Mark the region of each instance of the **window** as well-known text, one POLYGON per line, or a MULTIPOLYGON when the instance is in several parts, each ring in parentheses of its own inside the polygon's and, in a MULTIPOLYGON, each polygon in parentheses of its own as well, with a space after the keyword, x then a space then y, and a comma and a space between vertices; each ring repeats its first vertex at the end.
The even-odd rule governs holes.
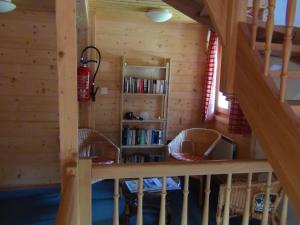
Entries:
POLYGON ((229 104, 230 103, 226 100, 226 96, 224 96, 222 92, 219 92, 218 94, 218 98, 217 107, 225 110, 228 110, 229 104))

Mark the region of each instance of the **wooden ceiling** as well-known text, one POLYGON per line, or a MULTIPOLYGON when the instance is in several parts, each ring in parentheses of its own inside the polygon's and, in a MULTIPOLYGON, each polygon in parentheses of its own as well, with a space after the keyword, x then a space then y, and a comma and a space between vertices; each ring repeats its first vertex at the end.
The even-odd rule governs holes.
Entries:
POLYGON ((194 23, 195 21, 189 17, 188 17, 175 9, 171 6, 161 0, 89 0, 89 8, 93 10, 93 9, 110 8, 121 9, 131 11, 142 12, 142 13, 154 8, 160 8, 167 9, 173 13, 173 17, 171 21, 172 22, 181 22, 194 23))

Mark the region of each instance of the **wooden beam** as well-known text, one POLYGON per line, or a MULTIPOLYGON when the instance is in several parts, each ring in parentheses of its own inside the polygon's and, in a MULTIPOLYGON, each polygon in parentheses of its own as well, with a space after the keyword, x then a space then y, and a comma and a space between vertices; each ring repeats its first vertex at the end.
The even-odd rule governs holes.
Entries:
POLYGON ((78 150, 78 144, 77 140, 78 132, 78 113, 77 90, 77 62, 76 21, 76 5, 75 0, 63 0, 65 1, 56 0, 56 21, 57 43, 57 59, 59 103, 59 128, 60 134, 59 138, 60 142, 60 156, 61 174, 63 175, 65 164, 72 160, 74 153, 77 154, 78 150))
POLYGON ((299 149, 300 143, 300 132, 298 119, 287 103, 280 103, 278 89, 275 87, 272 78, 263 76, 263 64, 260 60, 259 53, 251 50, 250 43, 250 33, 246 25, 243 24, 242 29, 240 29, 238 37, 238 45, 236 69, 236 85, 237 93, 241 106, 252 129, 259 142, 262 146, 267 157, 281 183, 298 213, 300 215, 300 191, 299 193, 300 183, 299 175, 300 167, 300 153, 299 149))
POLYGON ((223 46, 226 45, 226 40, 227 26, 226 22, 228 18, 227 19, 228 10, 227 12, 228 5, 228 1, 224 0, 223 1, 215 0, 195 0, 199 3, 205 4, 205 8, 206 7, 213 26, 216 30, 217 31, 220 38, 223 46))
POLYGON ((247 7, 247 0, 227 0, 227 12, 225 20, 226 20, 226 42, 222 49, 222 61, 221 70, 220 89, 225 95, 229 96, 234 94, 235 67, 236 61, 236 55, 238 39, 237 37, 238 31, 238 23, 241 21, 246 21, 247 7))
POLYGON ((200 3, 196 1, 198 0, 162 0, 184 14, 189 17, 200 23, 210 26, 211 26, 211 23, 209 17, 205 16, 201 16, 201 12, 203 8, 203 4, 198 4, 200 3))

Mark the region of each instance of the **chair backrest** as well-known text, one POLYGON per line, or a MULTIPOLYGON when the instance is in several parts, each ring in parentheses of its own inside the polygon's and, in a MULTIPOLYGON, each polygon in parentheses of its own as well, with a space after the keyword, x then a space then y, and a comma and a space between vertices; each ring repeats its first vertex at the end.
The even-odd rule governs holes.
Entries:
POLYGON ((91 157, 96 155, 95 151, 92 155, 91 151, 93 150, 100 149, 100 152, 97 152, 97 156, 103 157, 114 160, 115 162, 119 162, 120 149, 109 139, 95 130, 86 128, 80 128, 78 131, 79 156, 82 157, 91 157))
MULTIPOLYGON (((246 182, 244 183, 233 183, 231 187, 230 210, 230 217, 239 216, 243 215, 246 203, 247 190, 247 186, 246 182)), ((251 189, 251 200, 252 198, 251 207, 251 211, 250 218, 255 219, 262 220, 262 213, 255 211, 255 207, 254 200, 257 195, 265 193, 266 189, 266 183, 257 182, 252 184, 251 189)), ((279 181, 273 181, 271 185, 271 195, 276 197, 273 210, 271 210, 272 218, 276 218, 276 210, 278 206, 282 196, 282 188, 279 181)), ((225 203, 226 189, 226 184, 221 184, 220 187, 219 192, 217 212, 217 221, 222 221, 223 215, 223 211, 225 203)))
POLYGON ((217 143, 215 148, 213 152, 212 153, 212 159, 215 160, 231 160, 236 159, 237 155, 237 144, 231 139, 223 135, 222 134, 221 140, 217 143))
POLYGON ((210 129, 200 128, 190 128, 192 129, 187 129, 180 132, 168 145, 169 153, 173 153, 188 152, 192 151, 197 154, 205 156, 209 155, 215 146, 221 138, 221 134, 218 131, 210 129), (184 149, 184 147, 188 148, 189 149, 184 149))

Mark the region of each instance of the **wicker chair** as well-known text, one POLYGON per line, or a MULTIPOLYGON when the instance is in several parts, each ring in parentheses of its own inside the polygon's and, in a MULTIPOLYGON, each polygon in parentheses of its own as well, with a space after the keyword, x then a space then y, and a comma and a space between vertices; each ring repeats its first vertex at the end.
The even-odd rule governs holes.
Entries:
POLYGON ((200 128, 190 128, 192 129, 187 129, 180 132, 168 145, 168 150, 170 155, 174 158, 178 160, 191 161, 197 161, 209 158, 209 157, 217 143, 221 140, 221 135, 218 131, 210 129, 200 128))
POLYGON ((94 164, 95 163, 104 164, 119 163, 120 150, 113 142, 103 135, 92 129, 82 128, 78 130, 78 133, 79 156, 83 158, 92 158, 94 164))
MULTIPOLYGON (((230 208, 230 218, 243 216, 244 211, 246 203, 247 190, 247 186, 246 182, 242 183, 233 183, 231 187, 230 208)), ((256 197, 265 193, 266 187, 266 183, 257 182, 252 184, 251 189, 251 203, 249 215, 249 219, 253 219, 262 220, 263 215, 262 211, 257 211, 255 201, 256 197)), ((271 185, 271 196, 273 196, 272 202, 273 206, 270 210, 270 218, 269 223, 274 225, 278 223, 277 209, 282 198, 282 188, 279 181, 273 181, 271 185)), ((221 184, 219 191, 217 211, 216 218, 217 225, 222 224, 224 208, 225 204, 226 192, 226 184, 221 184)))

